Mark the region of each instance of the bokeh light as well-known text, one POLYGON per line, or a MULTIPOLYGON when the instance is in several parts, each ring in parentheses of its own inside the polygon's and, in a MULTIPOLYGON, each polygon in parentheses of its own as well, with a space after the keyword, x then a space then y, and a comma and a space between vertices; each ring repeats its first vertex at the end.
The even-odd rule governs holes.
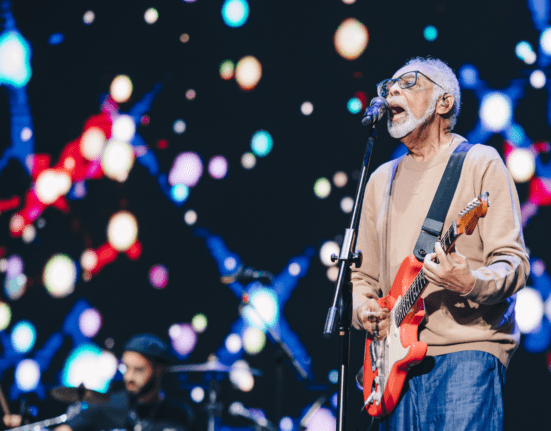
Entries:
POLYGON ((540 36, 540 46, 543 52, 547 55, 551 55, 551 27, 549 27, 543 31, 540 36))
POLYGON ((336 428, 336 419, 332 412, 329 409, 322 407, 315 412, 305 426, 309 429, 320 431, 334 431, 336 428))
POLYGON ((173 125, 173 129, 176 134, 181 134, 185 132, 186 128, 186 124, 183 120, 179 119, 180 120, 176 120, 173 125))
POLYGON ((134 137, 136 129, 136 125, 133 119, 130 115, 120 115, 113 121, 112 130, 112 135, 111 139, 118 141, 123 141, 127 142, 131 141, 134 137))
POLYGON ((328 179, 324 177, 320 177, 315 181, 313 189, 314 191, 315 196, 321 199, 324 199, 328 197, 331 191, 331 184, 328 179))
POLYGON ((528 181, 532 178, 535 172, 535 157, 533 152, 527 149, 521 148, 514 148, 507 157, 506 162, 508 168, 515 182, 519 183, 528 181))
POLYGON ((19 362, 15 370, 15 382, 19 390, 23 392, 30 392, 36 389, 40 381, 41 374, 39 365, 35 360, 31 359, 25 359, 19 362))
POLYGON ((246 320, 251 326, 264 329, 266 324, 271 327, 277 322, 279 315, 278 299, 274 290, 269 288, 259 288, 250 293, 250 300, 251 305, 247 305, 243 307, 243 314, 246 320))
POLYGON ((288 266, 288 270, 289 274, 295 277, 299 276, 299 275, 301 271, 301 266, 297 262, 293 262, 288 266))
POLYGON ((251 139, 250 147, 253 153, 258 157, 264 157, 268 155, 271 151, 273 147, 273 139, 269 132, 265 130, 261 130, 256 132, 255 132, 251 139))
POLYGON ((255 155, 250 152, 247 152, 242 155, 241 160, 242 167, 248 170, 253 169, 256 164, 256 159, 255 155))
POLYGON ((361 101, 358 98, 354 97, 350 99, 349 99, 347 103, 347 108, 350 113, 355 114, 359 113, 361 111, 362 105, 361 101))
POLYGON ((333 183, 336 187, 340 188, 345 187, 348 182, 348 176, 345 172, 341 171, 338 171, 334 174, 333 179, 333 183))
POLYGON ((301 113, 306 116, 308 116, 312 114, 314 109, 314 107, 312 103, 308 101, 304 102, 303 102, 300 109, 301 109, 301 113))
POLYGON ((44 268, 43 275, 43 282, 45 287, 49 294, 55 298, 62 298, 67 296, 73 292, 77 276, 77 268, 75 263, 67 254, 55 254, 49 259, 44 268))
POLYGON ((132 94, 133 88, 133 84, 131 80, 128 76, 124 75, 119 75, 115 77, 110 86, 110 94, 113 100, 118 103, 123 103, 129 100, 132 94))
POLYGON ((125 182, 133 165, 135 157, 132 145, 127 142, 109 140, 101 157, 101 166, 106 176, 111 179, 121 182, 125 182))
POLYGON ((192 225, 196 223, 198 216, 197 218, 197 213, 193 210, 188 210, 184 215, 184 220, 187 225, 192 225))
POLYGON ((171 198, 176 202, 177 202, 181 203, 186 201, 189 196, 189 187, 184 184, 175 184, 171 189, 171 198))
POLYGON ((190 392, 190 398, 196 403, 200 403, 204 400, 205 396, 205 392, 203 388, 199 386, 195 386, 190 392))
POLYGON ((206 330, 208 323, 207 317, 204 314, 200 313, 195 315, 192 319, 191 324, 196 333, 202 333, 206 330))
POLYGON ((27 278, 25 274, 20 274, 15 277, 6 277, 4 284, 4 289, 7 297, 12 301, 17 300, 23 296, 26 291, 27 282, 27 278))
POLYGON ((97 309, 93 308, 87 308, 80 314, 79 319, 79 328, 82 334, 89 338, 95 337, 99 331, 102 325, 103 320, 101 314, 97 309))
POLYGON ((189 42, 190 38, 189 34, 185 33, 184 33, 180 36, 180 40, 182 43, 186 43, 189 42))
POLYGON ((232 60, 224 60, 220 65, 219 69, 220 77, 224 80, 231 80, 234 76, 234 72, 235 66, 232 60))
POLYGON ((437 40, 436 39, 438 35, 438 31, 436 27, 432 25, 428 25, 430 26, 426 26, 423 32, 423 35, 426 40, 431 42, 435 40, 437 40))
POLYGON ((175 352, 182 356, 186 356, 192 352, 195 347, 197 340, 197 335, 190 324, 173 324, 169 329, 169 335, 171 342, 171 344, 175 352))
POLYGON ((334 254, 339 255, 340 251, 340 247, 338 243, 334 241, 325 241, 321 247, 319 252, 319 256, 321 261, 323 265, 328 266, 332 266, 337 264, 331 261, 331 255, 334 254))
MULTIPOLYGON (((293 421, 290 417, 286 416, 281 419, 279 425, 281 431, 292 431, 294 427, 293 421)), ((352 1, 356 1, 354 0, 343 0, 343 2, 352 1)))
POLYGON ((89 10, 85 12, 83 16, 83 20, 84 24, 89 25, 93 23, 95 19, 95 14, 93 11, 89 10))
POLYGON ((255 57, 251 56, 245 56, 238 62, 235 71, 235 78, 238 84, 242 90, 247 91, 254 89, 260 80, 262 75, 262 68, 261 64, 255 57))
POLYGON ((153 24, 157 22, 159 16, 158 11, 154 8, 150 8, 148 9, 147 9, 144 15, 144 18, 145 22, 149 24, 153 24))
POLYGON ((77 387, 82 383, 86 388, 104 393, 108 390, 110 384, 117 370, 118 363, 116 358, 112 353, 103 350, 94 344, 90 343, 84 343, 72 350, 65 363, 62 372, 61 382, 64 386, 73 387, 77 387))
POLYGON ((194 89, 190 89, 186 91, 185 96, 187 100, 194 100, 196 97, 196 91, 194 89))
POLYGON ((546 77, 545 73, 541 70, 534 70, 530 75, 529 79, 530 83, 534 88, 539 89, 543 88, 546 84, 546 77))
POLYGON ((152 267, 149 272, 149 280, 151 285, 156 289, 163 289, 167 286, 168 280, 168 270, 166 266, 159 264, 152 267))
POLYGON ((242 337, 243 339, 243 347, 246 352, 251 355, 255 355, 259 353, 264 349, 266 342, 266 336, 264 332, 257 328, 253 327, 248 327, 244 332, 242 337))
POLYGON ((326 275, 329 280, 329 281, 334 282, 336 281, 338 277, 339 269, 337 266, 332 266, 327 269, 326 275))
POLYGON ((232 333, 227 336, 225 342, 225 346, 228 351, 229 352, 233 354, 237 353, 241 350, 242 346, 242 340, 240 336, 238 334, 232 333))
POLYGON ((126 211, 119 211, 110 218, 107 228, 107 238, 110 245, 116 250, 120 252, 126 251, 136 241, 138 232, 138 225, 134 215, 126 211))
POLYGON ((91 160, 96 159, 101 156, 106 141, 106 137, 103 131, 99 128, 91 127, 84 132, 81 137, 80 142, 80 149, 81 153, 86 159, 91 160))
POLYGON ((91 249, 86 249, 81 256, 80 263, 82 267, 85 271, 89 271, 93 270, 96 266, 98 262, 98 258, 96 253, 95 251, 91 249))
POLYGON ((2 331, 6 329, 9 325, 11 321, 12 314, 10 306, 6 303, 0 301, 0 331, 2 331))
POLYGON ((15 351, 21 354, 26 354, 33 348, 36 341, 36 331, 34 325, 30 322, 25 320, 17 323, 13 328, 11 334, 11 344, 15 351))
POLYGON ((254 385, 254 379, 251 372, 250 373, 250 368, 247 362, 243 360, 239 360, 233 363, 233 367, 230 371, 229 375, 230 381, 236 388, 244 392, 249 392, 253 389, 254 385))
POLYGON ((516 321, 519 328, 522 333, 529 333, 536 332, 539 327, 540 327, 544 312, 544 307, 541 295, 539 291, 530 287, 526 287, 517 293, 515 312, 516 321))
POLYGON ((5 271, 8 278, 13 278, 23 273, 24 268, 24 264, 22 258, 16 254, 12 254, 6 261, 5 267, 6 265, 5 271))
POLYGON ((348 18, 341 23, 334 35, 334 46, 339 55, 348 60, 353 60, 359 57, 365 50, 368 44, 369 38, 369 34, 367 28, 361 22, 354 18, 348 18))
POLYGON ((535 63, 537 59, 537 55, 536 54, 529 43, 525 41, 521 41, 516 45, 515 52, 518 58, 524 61, 525 63, 530 65, 535 63))
POLYGON ((70 189, 72 183, 70 177, 66 171, 54 169, 46 169, 39 174, 35 183, 35 193, 38 198, 43 204, 50 205, 56 201, 60 197, 66 194, 70 189))
POLYGON ((460 68, 459 72, 459 76, 462 86, 466 88, 473 88, 477 85, 478 81, 478 71, 475 66, 469 64, 465 64, 460 68))
POLYGON ((336 384, 338 381, 338 371, 336 370, 331 370, 328 374, 328 381, 331 383, 336 384))
POLYGON ((352 197, 343 197, 340 203, 340 207, 343 212, 347 214, 351 213, 353 209, 354 201, 352 197))
POLYGON ((169 173, 169 184, 174 185, 179 184, 183 184, 189 187, 194 187, 200 179, 203 173, 203 163, 199 155, 193 152, 185 152, 178 155, 175 159, 172 167, 169 173))
POLYGON ((228 26, 234 28, 240 27, 246 23, 249 15, 249 6, 247 0, 225 0, 222 6, 221 12, 224 23, 228 26))
POLYGON ((18 31, 6 31, 7 24, 4 22, 3 31, 0 35, 0 58, 3 59, 0 63, 0 81, 11 85, 18 88, 25 86, 28 82, 31 76, 30 58, 31 52, 29 44, 21 35, 18 31), (4 60, 9 59, 9 61, 4 60))
POLYGON ((501 132, 506 126, 510 124, 512 116, 512 102, 508 96, 500 92, 493 92, 488 94, 482 99, 479 113, 483 126, 487 129, 493 132, 501 132))
POLYGON ((215 156, 210 159, 208 166, 208 171, 211 177, 215 179, 221 179, 225 178, 228 172, 228 163, 225 157, 218 155, 220 156, 215 156))

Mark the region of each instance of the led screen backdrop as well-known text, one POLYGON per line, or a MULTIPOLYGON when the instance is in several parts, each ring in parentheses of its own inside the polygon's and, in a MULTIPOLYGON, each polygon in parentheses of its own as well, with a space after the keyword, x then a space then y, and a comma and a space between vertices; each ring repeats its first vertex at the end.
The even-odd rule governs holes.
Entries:
MULTIPOLYGON (((375 83, 391 76, 409 57, 430 55, 444 59, 458 74, 462 87, 462 110, 455 132, 498 149, 516 180, 533 271, 526 289, 517 295, 516 313, 523 340, 508 370, 506 430, 526 426, 544 430, 550 385, 551 291, 549 243, 551 194, 549 66, 551 62, 550 3, 545 0, 520 1, 505 7, 498 1, 438 1, 431 4, 388 4, 354 0, 282 2, 249 0, 69 1, 40 2, 22 0, 0 2, 0 283, 0 383, 14 411, 25 398, 39 420, 59 414, 66 408, 47 395, 53 387, 84 385, 103 392, 121 385, 119 357, 124 341, 136 332, 155 332, 171 344, 174 364, 199 364, 210 360, 239 365, 238 373, 177 373, 165 377, 166 392, 193 405, 202 421, 210 382, 219 381, 222 410, 216 426, 242 430, 251 423, 229 414, 228 407, 237 401, 287 431, 298 429, 301 419, 316 400, 322 406, 308 423, 311 430, 334 429, 338 342, 321 337, 337 274, 329 255, 337 251, 348 223, 365 143, 361 114, 375 94, 375 83), (293 353, 293 363, 276 347, 279 340, 293 353)), ((404 147, 389 137, 382 122, 370 169, 404 153, 404 147)), ((362 333, 352 333, 351 376, 363 362, 362 333)), ((363 398, 350 381, 349 426, 351 430, 363 398)))

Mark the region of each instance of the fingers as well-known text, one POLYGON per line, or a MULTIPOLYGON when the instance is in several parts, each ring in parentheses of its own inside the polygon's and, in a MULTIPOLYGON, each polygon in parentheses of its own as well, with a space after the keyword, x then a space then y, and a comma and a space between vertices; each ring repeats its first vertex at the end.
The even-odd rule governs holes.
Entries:
POLYGON ((382 308, 375 299, 369 299, 361 306, 358 312, 358 317, 363 327, 368 333, 368 337, 371 339, 380 339, 385 337, 388 331, 389 321, 389 310, 386 308, 382 308))

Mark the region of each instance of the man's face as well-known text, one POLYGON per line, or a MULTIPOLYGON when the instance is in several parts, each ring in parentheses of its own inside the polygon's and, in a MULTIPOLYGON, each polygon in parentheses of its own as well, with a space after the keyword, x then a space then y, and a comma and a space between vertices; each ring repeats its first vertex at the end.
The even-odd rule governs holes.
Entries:
POLYGON ((126 371, 124 375, 124 381, 127 392, 137 395, 141 393, 139 392, 148 384, 155 374, 155 369, 152 362, 139 353, 130 351, 125 351, 122 357, 122 361, 126 367, 126 371))
MULTIPOLYGON (((389 133, 393 138, 400 139, 406 136, 421 126, 425 124, 434 113, 437 101, 439 100, 438 92, 433 91, 435 86, 433 83, 421 74, 418 74, 416 84, 408 89, 402 89, 396 81, 391 88, 387 97, 389 104, 389 113, 387 122, 389 133)), ((418 70, 418 66, 405 66, 394 74, 393 78, 397 78, 407 72, 418 70)))

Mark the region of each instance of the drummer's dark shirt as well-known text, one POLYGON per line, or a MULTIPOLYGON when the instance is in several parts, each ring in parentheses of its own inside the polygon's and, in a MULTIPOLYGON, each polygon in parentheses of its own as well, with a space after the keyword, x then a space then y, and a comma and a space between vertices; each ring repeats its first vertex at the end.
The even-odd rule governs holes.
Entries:
POLYGON ((128 393, 124 390, 111 395, 110 401, 104 404, 92 405, 72 419, 66 423, 75 431, 127 430, 132 431, 194 431, 194 415, 189 406, 179 404, 169 398, 164 399, 157 403, 151 405, 139 404, 131 408, 128 393))

